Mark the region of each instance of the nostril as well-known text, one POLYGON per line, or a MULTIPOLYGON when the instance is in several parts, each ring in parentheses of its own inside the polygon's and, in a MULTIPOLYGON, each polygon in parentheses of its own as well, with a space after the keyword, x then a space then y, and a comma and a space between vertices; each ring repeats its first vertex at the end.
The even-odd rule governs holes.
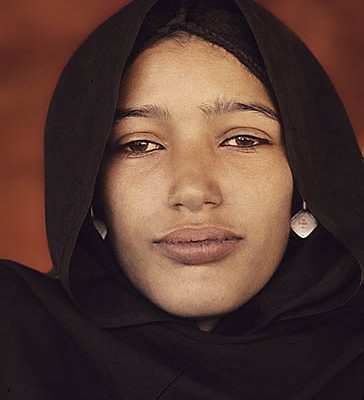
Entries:
POLYGON ((169 204, 174 208, 186 208, 192 211, 198 211, 207 206, 214 207, 221 203, 220 196, 212 193, 204 193, 198 192, 200 193, 189 191, 181 191, 174 195, 169 197, 169 204))
POLYGON ((204 179, 193 179, 189 176, 186 180, 180 177, 175 182, 169 193, 168 200, 170 206, 174 208, 186 208, 192 211, 197 211, 204 207, 215 207, 222 202, 222 194, 219 185, 210 178, 204 177, 204 179))

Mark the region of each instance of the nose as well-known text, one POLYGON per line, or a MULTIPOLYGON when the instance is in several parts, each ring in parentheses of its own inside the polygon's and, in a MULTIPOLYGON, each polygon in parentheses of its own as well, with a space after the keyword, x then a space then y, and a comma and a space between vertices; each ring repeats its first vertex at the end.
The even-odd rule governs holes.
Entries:
POLYGON ((191 147, 184 152, 180 151, 178 154, 174 154, 170 164, 171 183, 168 198, 169 206, 175 209, 185 209, 194 212, 200 211, 205 207, 215 207, 222 203, 222 195, 220 186, 219 186, 216 174, 216 165, 211 152, 207 150, 202 152, 197 149, 191 151, 191 147))

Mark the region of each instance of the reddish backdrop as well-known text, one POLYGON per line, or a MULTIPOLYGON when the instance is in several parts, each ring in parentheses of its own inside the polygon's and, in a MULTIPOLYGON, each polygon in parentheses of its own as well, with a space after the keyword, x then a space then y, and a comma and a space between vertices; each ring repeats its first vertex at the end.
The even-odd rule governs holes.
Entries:
MULTIPOLYGON (((1 125, 0 136, 0 258, 12 259, 42 271, 49 270, 51 263, 49 256, 45 232, 43 187, 43 135, 46 113, 55 85, 64 65, 77 47, 96 26, 123 6, 128 0, 27 0, 0 0, 0 121, 1 125)), ((364 69, 364 30, 364 4, 362 0, 260 0, 259 2, 269 9, 294 30, 305 42, 319 59, 331 77, 346 106, 362 149, 364 150, 364 114, 361 109, 364 102, 364 84, 362 76, 364 69)))

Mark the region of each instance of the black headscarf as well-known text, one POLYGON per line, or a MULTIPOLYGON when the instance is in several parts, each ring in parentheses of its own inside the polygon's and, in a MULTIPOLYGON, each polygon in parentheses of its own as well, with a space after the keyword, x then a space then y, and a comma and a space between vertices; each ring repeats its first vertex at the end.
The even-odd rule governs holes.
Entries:
POLYGON ((319 223, 318 228, 304 241, 291 233, 285 254, 276 272, 266 286, 248 302, 221 320, 213 332, 200 332, 193 322, 164 312, 139 293, 123 274, 114 257, 108 240, 102 241, 92 224, 90 212, 97 176, 112 126, 123 71, 143 48, 159 38, 156 26, 163 27, 181 23, 180 1, 135 0, 99 27, 85 42, 70 60, 57 86, 48 115, 45 142, 46 182, 46 216, 48 237, 54 268, 49 277, 15 266, 27 285, 62 327, 64 335, 75 343, 75 352, 88 360, 88 389, 77 389, 91 398, 146 399, 295 399, 363 399, 364 392, 364 294, 361 288, 362 267, 364 263, 364 169, 359 148, 344 109, 331 83, 317 61, 298 38, 269 13, 251 0, 221 1, 184 1, 196 29, 200 18, 219 15, 227 10, 240 18, 242 29, 251 39, 240 43, 232 33, 227 45, 225 36, 225 47, 239 58, 266 85, 278 107, 284 133, 287 155, 294 179, 296 194, 291 213, 300 209, 299 199, 305 199, 319 223), (155 24, 141 25, 151 9, 155 24))

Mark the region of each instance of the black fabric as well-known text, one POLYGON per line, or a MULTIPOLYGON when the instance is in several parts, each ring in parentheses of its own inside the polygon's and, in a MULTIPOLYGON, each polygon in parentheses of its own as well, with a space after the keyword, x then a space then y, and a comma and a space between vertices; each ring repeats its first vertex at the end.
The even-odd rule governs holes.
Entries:
MULTIPOLYGON (((48 114, 45 143, 46 175, 46 218, 49 243, 54 266, 52 273, 47 276, 10 261, 2 261, 0 272, 0 307, 2 318, 0 330, 0 398, 17 400, 70 399, 121 399, 226 400, 230 399, 357 400, 364 398, 364 290, 360 283, 364 260, 364 178, 361 154, 344 109, 325 73, 305 46, 285 27, 266 11, 251 0, 223 1, 203 1, 204 10, 223 8, 233 10, 236 4, 241 11, 241 24, 250 29, 259 49, 277 103, 284 131, 288 159, 294 176, 296 191, 291 212, 298 211, 300 197, 306 199, 320 226, 305 241, 291 233, 286 251, 277 271, 265 287, 242 307, 223 318, 211 333, 199 332, 194 322, 165 313, 139 293, 122 273, 114 257, 108 240, 102 241, 92 225, 89 212, 98 171, 109 135, 118 98, 120 79, 132 50, 143 20, 154 5, 167 7, 168 3, 149 0, 135 0, 97 29, 73 56, 60 79, 48 114)), ((202 3, 182 2, 193 10, 202 3)), ((173 20, 173 13, 166 9, 167 21, 173 20)))

